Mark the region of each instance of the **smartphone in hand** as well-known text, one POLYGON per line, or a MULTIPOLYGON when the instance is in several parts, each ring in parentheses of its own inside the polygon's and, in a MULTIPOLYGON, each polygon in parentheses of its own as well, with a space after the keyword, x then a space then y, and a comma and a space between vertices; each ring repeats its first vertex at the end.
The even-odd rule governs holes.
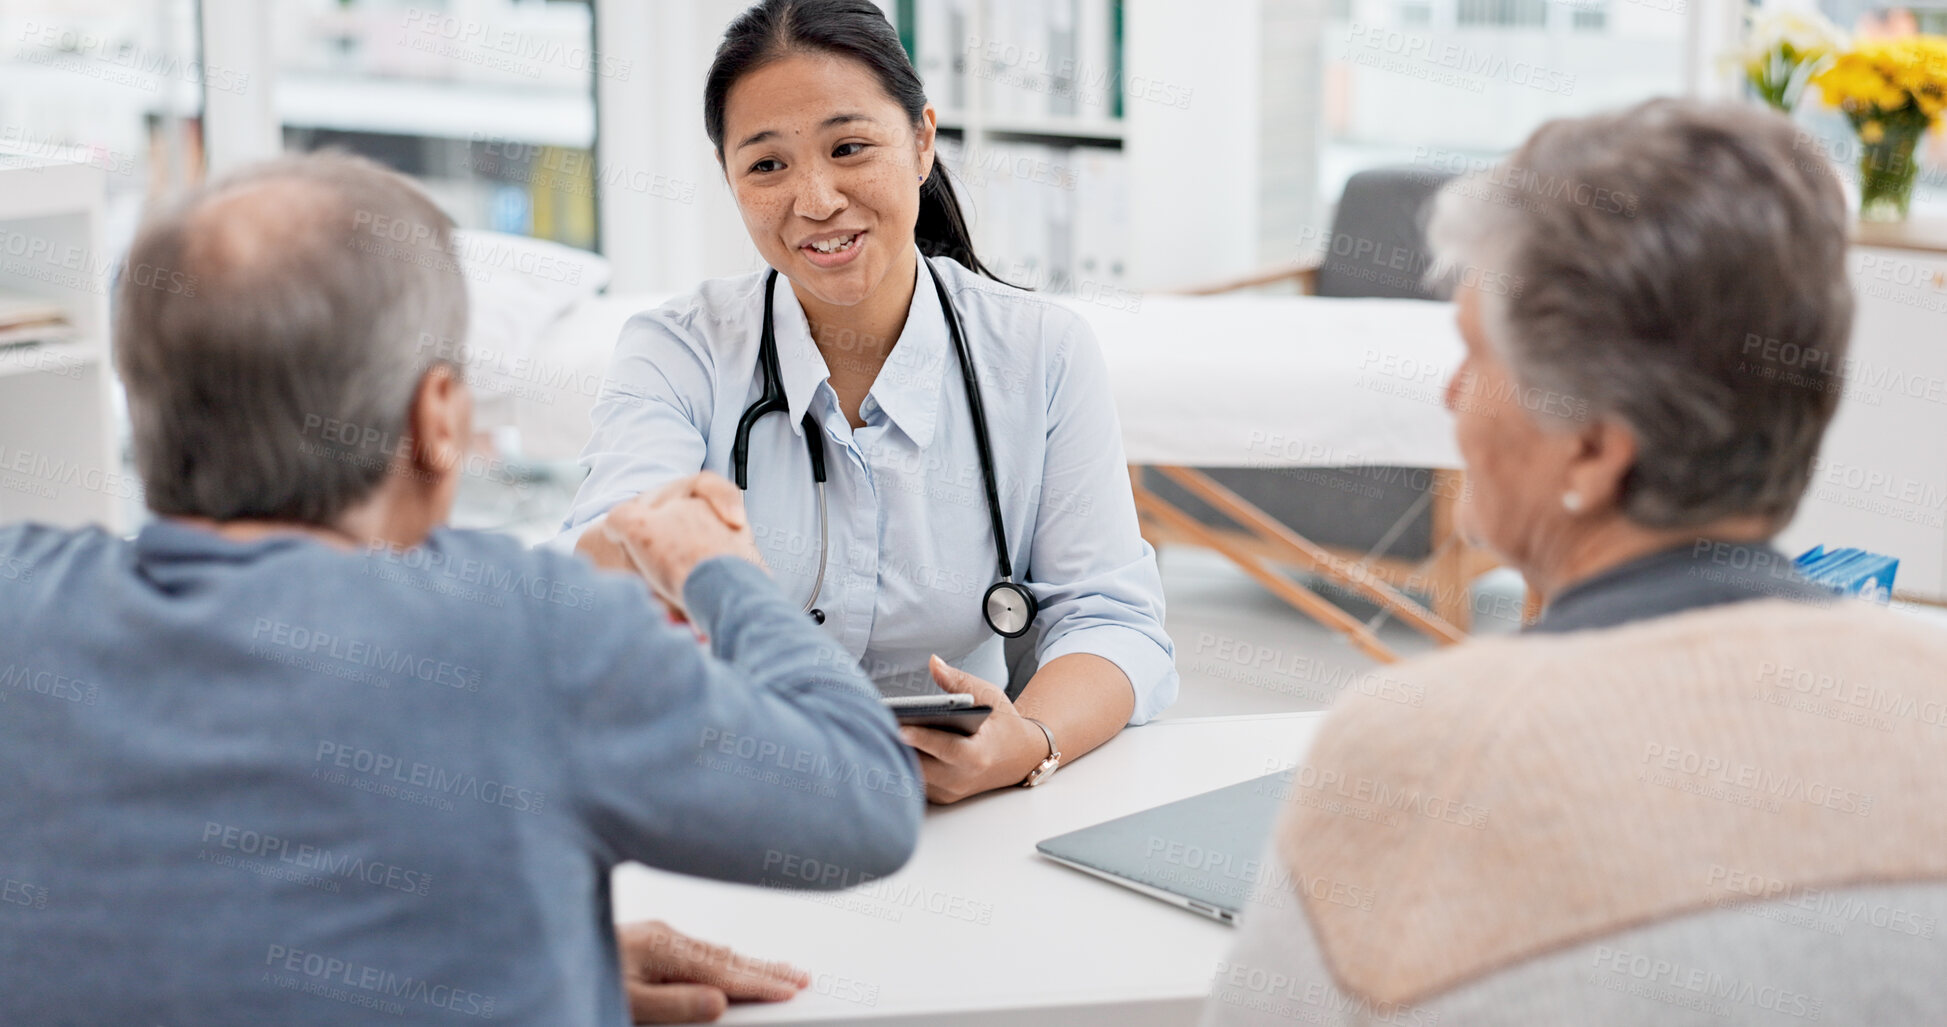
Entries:
POLYGON ((992 711, 992 706, 974 704, 973 696, 963 693, 946 693, 937 695, 890 697, 883 700, 900 724, 946 731, 964 736, 973 736, 992 711))

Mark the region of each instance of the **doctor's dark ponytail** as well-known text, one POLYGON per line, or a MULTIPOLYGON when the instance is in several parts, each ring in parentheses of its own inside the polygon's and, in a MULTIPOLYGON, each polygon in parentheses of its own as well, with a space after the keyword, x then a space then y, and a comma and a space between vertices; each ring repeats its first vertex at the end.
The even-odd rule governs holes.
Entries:
MULTIPOLYGON (((724 155, 725 106, 730 88, 743 76, 775 60, 796 54, 824 53, 852 59, 864 65, 913 123, 919 124, 926 102, 925 91, 891 24, 873 0, 760 0, 737 18, 727 29, 707 75, 704 99, 706 130, 721 162, 724 155)), ((937 155, 932 171, 922 186, 914 239, 923 254, 947 257, 982 275, 999 280, 974 254, 971 236, 948 173, 937 155)))

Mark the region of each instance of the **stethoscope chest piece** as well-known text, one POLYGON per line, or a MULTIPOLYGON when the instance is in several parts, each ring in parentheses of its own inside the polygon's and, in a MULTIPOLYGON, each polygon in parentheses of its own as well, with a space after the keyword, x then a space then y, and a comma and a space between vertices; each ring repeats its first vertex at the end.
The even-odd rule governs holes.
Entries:
POLYGON ((1035 618, 1038 604, 1032 593, 1023 586, 1010 581, 996 582, 986 593, 983 601, 985 620, 996 633, 1009 638, 1017 638, 1027 633, 1035 618))

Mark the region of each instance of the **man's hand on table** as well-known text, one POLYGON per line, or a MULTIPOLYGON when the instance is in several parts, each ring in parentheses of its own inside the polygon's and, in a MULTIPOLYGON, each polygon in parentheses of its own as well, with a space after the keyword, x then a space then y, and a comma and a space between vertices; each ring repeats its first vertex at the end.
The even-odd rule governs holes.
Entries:
POLYGON ((793 997, 811 982, 810 974, 781 962, 761 962, 681 934, 658 920, 618 925, 617 934, 624 984, 634 1023, 642 1024, 711 1022, 722 1016, 731 1000, 779 1001, 793 997))
POLYGON ((654 494, 642 494, 613 508, 598 525, 605 538, 617 546, 671 611, 682 615, 682 589, 687 577, 698 564, 717 556, 737 556, 763 568, 740 492, 733 483, 709 471, 674 481, 654 494))
POLYGON ((1048 754, 1047 738, 1038 727, 1024 719, 999 686, 952 667, 935 655, 929 665, 935 681, 944 691, 972 693, 977 704, 992 706, 992 711, 974 735, 966 736, 929 728, 901 726, 902 739, 916 751, 926 786, 927 800, 944 805, 994 789, 1018 785, 1048 754))

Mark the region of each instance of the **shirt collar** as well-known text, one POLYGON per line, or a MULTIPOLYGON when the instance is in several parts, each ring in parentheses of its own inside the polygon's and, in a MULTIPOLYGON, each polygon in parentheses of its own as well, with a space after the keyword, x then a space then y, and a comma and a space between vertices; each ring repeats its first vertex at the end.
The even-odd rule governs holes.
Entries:
POLYGON ((274 555, 295 553, 305 546, 323 546, 320 542, 296 533, 274 533, 247 540, 233 539, 208 529, 168 517, 159 517, 142 525, 134 539, 133 556, 137 571, 162 588, 180 588, 206 578, 212 567, 224 565, 240 567, 256 563, 274 555))
POLYGON ((1792 560, 1768 543, 1725 543, 1698 540, 1634 559, 1574 584, 1552 600, 1529 632, 1554 633, 1610 627, 1709 606, 1754 599, 1777 598, 1813 603, 1829 601, 1831 596, 1799 575, 1792 560))
MULTIPOLYGON (((865 409, 869 411, 874 404, 921 449, 931 444, 939 414, 941 388, 949 347, 949 335, 939 297, 922 255, 907 316, 900 335, 868 394, 865 409)), ((802 434, 802 418, 821 391, 829 392, 829 367, 810 336, 807 318, 788 280, 781 276, 773 300, 774 325, 780 367, 793 432, 802 434)))

